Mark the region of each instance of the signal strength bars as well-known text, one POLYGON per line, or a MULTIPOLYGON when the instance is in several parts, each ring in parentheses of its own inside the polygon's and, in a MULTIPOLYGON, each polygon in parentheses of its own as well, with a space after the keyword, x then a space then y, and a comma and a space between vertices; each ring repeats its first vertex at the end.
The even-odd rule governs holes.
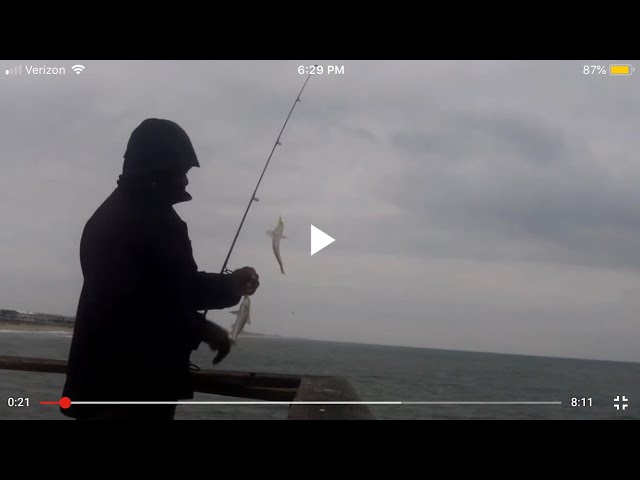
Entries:
POLYGON ((15 66, 10 69, 6 69, 5 72, 6 75, 21 75, 22 73, 22 65, 17 65, 19 66, 15 66))

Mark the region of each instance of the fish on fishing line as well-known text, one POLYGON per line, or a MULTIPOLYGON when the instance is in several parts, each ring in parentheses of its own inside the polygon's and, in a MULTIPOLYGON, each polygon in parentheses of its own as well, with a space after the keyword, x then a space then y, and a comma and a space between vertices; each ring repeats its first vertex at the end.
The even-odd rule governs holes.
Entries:
POLYGON ((251 323, 250 314, 251 301, 248 295, 245 295, 241 304, 238 310, 232 311, 229 313, 236 315, 236 319, 230 330, 230 337, 231 343, 235 345, 237 341, 238 336, 243 330, 245 325, 251 323))
POLYGON ((281 217, 279 217, 277 225, 275 229, 266 232, 272 237, 272 247, 277 261, 280 267, 281 273, 285 274, 281 257, 280 250, 280 239, 287 239, 287 237, 283 235, 284 227, 284 223, 281 217))

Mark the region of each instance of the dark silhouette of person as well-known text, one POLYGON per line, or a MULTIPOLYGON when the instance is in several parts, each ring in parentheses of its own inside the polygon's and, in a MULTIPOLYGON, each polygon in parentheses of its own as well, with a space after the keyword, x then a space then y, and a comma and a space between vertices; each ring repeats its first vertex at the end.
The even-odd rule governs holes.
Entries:
POLYGON ((193 390, 190 380, 190 355, 203 341, 217 354, 212 362, 217 365, 229 352, 231 343, 226 330, 205 318, 200 310, 229 308, 239 303, 243 295, 253 295, 259 285, 259 277, 253 268, 243 267, 230 274, 200 272, 193 257, 187 226, 172 205, 192 200, 191 196, 185 189, 188 184, 187 173, 191 168, 200 166, 192 144, 186 132, 173 121, 151 118, 143 121, 132 133, 125 152, 123 169, 115 189, 86 223, 81 239, 80 260, 84 280, 78 304, 63 395, 71 399, 71 408, 60 410, 64 415, 78 419, 174 419, 176 405, 74 405, 73 401, 174 401, 193 398, 193 390))

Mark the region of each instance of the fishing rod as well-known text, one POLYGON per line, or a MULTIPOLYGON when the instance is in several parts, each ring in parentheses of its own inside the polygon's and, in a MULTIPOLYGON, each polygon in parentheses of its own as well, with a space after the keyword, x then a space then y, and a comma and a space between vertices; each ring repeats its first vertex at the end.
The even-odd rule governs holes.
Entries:
MULTIPOLYGON (((309 73, 295 100, 278 136, 261 174, 247 206, 241 221, 221 270, 221 274, 232 273, 232 271, 226 268, 230 257, 238 237, 248 213, 254 201, 258 201, 256 194, 262 180, 277 146, 281 145, 280 139, 297 103, 301 101, 300 97, 305 87, 311 76, 309 73)), ((190 362, 190 369, 199 370, 198 366, 190 362)), ((209 310, 208 309, 204 311, 205 318, 209 310)))
POLYGON ((280 139, 297 103, 301 101, 300 97, 305 87, 311 76, 311 74, 309 74, 306 79, 295 100, 278 136, 257 183, 245 211, 241 221, 223 265, 221 271, 222 274, 227 273, 232 273, 232 271, 226 268, 230 257, 238 237, 248 213, 254 201, 258 201, 256 194, 262 180, 277 146, 281 145, 280 139))

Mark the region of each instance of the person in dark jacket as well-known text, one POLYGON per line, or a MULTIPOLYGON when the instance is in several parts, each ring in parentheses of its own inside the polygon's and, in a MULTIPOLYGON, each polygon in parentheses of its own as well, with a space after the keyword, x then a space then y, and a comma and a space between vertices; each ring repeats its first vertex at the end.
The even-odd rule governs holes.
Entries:
POLYGON ((259 277, 253 268, 245 267, 228 274, 207 273, 199 270, 194 260, 187 227, 172 206, 192 199, 186 191, 188 170, 200 166, 192 144, 186 132, 174 122, 151 118, 142 122, 131 134, 124 157, 123 171, 114 190, 87 222, 81 238, 80 259, 84 281, 78 305, 63 396, 71 399, 71 407, 60 411, 70 417, 80 419, 174 419, 175 405, 74 405, 73 401, 172 401, 193 398, 193 389, 190 383, 190 354, 204 341, 217 355, 212 362, 219 363, 230 352, 230 339, 226 330, 205 318, 198 310, 229 308, 239 303, 243 295, 253 295, 259 285, 259 277))

